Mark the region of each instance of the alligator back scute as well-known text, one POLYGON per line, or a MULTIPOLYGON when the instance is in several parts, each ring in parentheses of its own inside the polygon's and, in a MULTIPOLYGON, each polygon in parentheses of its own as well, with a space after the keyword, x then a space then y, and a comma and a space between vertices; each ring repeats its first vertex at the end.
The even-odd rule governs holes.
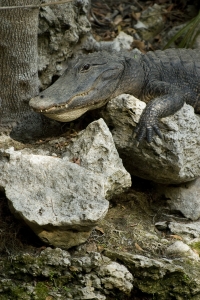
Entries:
POLYGON ((164 51, 159 50, 152 52, 148 52, 146 55, 152 58, 155 57, 164 63, 164 64, 169 62, 170 63, 173 65, 174 63, 175 67, 180 61, 183 65, 187 64, 192 61, 195 62, 200 62, 200 52, 196 50, 188 49, 168 49, 164 51))
MULTIPOLYGON (((192 91, 197 90, 200 92, 200 85, 198 84, 200 80, 200 54, 199 50, 183 49, 168 49, 164 51, 158 50, 154 52, 149 52, 145 55, 146 59, 145 58, 146 63, 150 64, 149 69, 153 70, 155 67, 158 72, 162 81, 170 82, 170 83, 174 84, 183 88, 191 84, 192 91), (183 80, 186 83, 183 87, 183 80)), ((158 79, 159 77, 155 78, 158 79)), ((155 72, 152 73, 155 74, 155 72)))

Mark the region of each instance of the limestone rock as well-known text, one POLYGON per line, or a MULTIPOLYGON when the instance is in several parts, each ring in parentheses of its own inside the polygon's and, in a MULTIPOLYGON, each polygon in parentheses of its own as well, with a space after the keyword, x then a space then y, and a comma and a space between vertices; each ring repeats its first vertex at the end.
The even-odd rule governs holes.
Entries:
POLYGON ((4 187, 12 211, 24 220, 34 231, 39 237, 50 244, 61 247, 68 248, 83 242, 88 238, 91 228, 106 214, 108 207, 108 203, 104 197, 104 183, 101 177, 93 172, 80 167, 76 164, 71 163, 58 158, 48 156, 25 154, 16 151, 10 154, 10 160, 6 163, 1 171, 1 176, 0 185, 4 187))
POLYGON ((182 235, 190 238, 188 239, 191 240, 191 237, 195 238, 199 238, 200 236, 200 221, 198 220, 199 221, 191 222, 181 223, 173 221, 168 224, 168 226, 172 233, 182 235))
POLYGON ((133 278, 132 274, 128 271, 126 267, 116 262, 111 262, 110 264, 104 265, 100 267, 99 274, 101 276, 103 276, 102 281, 102 283, 106 289, 111 290, 115 288, 117 288, 122 291, 126 294, 129 294, 132 289, 133 285, 132 284, 133 278))
MULTIPOLYGON (((100 51, 104 50, 109 51, 116 51, 131 50, 132 48, 131 46, 134 40, 134 38, 130 35, 129 35, 122 31, 121 30, 119 34, 118 35, 114 40, 110 41, 102 41, 98 42, 93 36, 93 35, 89 33, 83 37, 80 44, 76 47, 76 51, 84 50, 91 51, 100 51)), ((139 49, 135 49, 134 48, 133 53, 135 52, 140 53, 139 49)))
MULTIPOLYGON (((15 281, 7 279, 10 277, 9 266, 3 267, 2 277, 0 280, 0 297, 6 294, 6 289, 15 290, 16 288, 15 283, 20 287, 20 295, 24 295, 25 290, 28 296, 24 299, 31 299, 31 295, 37 295, 42 289, 39 290, 39 286, 35 286, 34 283, 35 278, 41 277, 53 283, 53 287, 55 291, 55 285, 59 286, 58 294, 49 293, 56 298, 62 300, 71 299, 78 300, 89 299, 106 300, 109 294, 117 293, 117 295, 125 297, 130 293, 133 287, 133 277, 126 267, 119 263, 113 262, 105 256, 95 252, 74 257, 67 251, 56 248, 57 249, 46 248, 38 256, 27 253, 16 255, 12 258, 12 276, 15 275, 15 281), (24 275, 28 275, 24 286, 20 283, 24 275), (8 272, 8 278, 4 279, 5 273, 8 272), (110 284, 108 287, 108 282, 112 282, 112 289, 110 284), (67 294, 63 287, 67 287, 67 294)), ((48 289, 43 289, 43 296, 45 300, 50 290, 51 283, 48 289)))
POLYGON ((107 250, 103 253, 111 259, 119 261, 123 263, 130 271, 134 276, 134 286, 143 292, 153 296, 156 299, 161 300, 176 299, 199 299, 200 293, 200 278, 199 263, 195 260, 188 260, 188 256, 187 258, 181 257, 181 259, 175 258, 171 259, 165 258, 155 259, 140 255, 133 254, 125 252, 116 252, 111 250, 107 250))
MULTIPOLYGON (((89 9, 89 0, 75 0, 61 5, 47 6, 40 9, 38 35, 38 65, 40 81, 40 86, 43 88, 47 87, 52 81, 52 77, 61 75, 64 67, 64 61, 71 56, 76 45, 83 36, 90 31, 91 26, 87 17, 87 13, 89 9)), ((48 0, 44 0, 43 2, 48 2, 48 0)))
POLYGON ((88 170, 94 171, 104 178, 105 183, 104 187, 106 200, 107 199, 121 193, 129 187, 131 186, 131 178, 129 174, 123 166, 122 162, 116 149, 114 143, 113 138, 105 123, 102 118, 92 123, 87 127, 87 129, 79 134, 68 147, 66 152, 63 155, 63 159, 71 161, 74 157, 80 159, 80 165, 88 170))
POLYGON ((199 255, 193 251, 192 250, 189 246, 181 241, 177 241, 175 242, 167 248, 166 252, 168 255, 172 255, 177 257, 178 256, 184 256, 188 257, 192 259, 199 260, 199 255))
POLYGON ((173 210, 180 211, 185 217, 195 221, 196 220, 200 218, 200 203, 199 199, 200 189, 200 179, 196 179, 195 181, 188 182, 175 187, 171 186, 162 189, 162 192, 167 199, 167 203, 168 203, 171 210, 173 210))
POLYGON ((132 96, 123 94, 109 101, 107 105, 106 110, 102 112, 103 116, 107 123, 113 127, 112 132, 114 141, 124 165, 129 172, 134 175, 140 177, 160 183, 164 183, 171 184, 185 182, 193 180, 200 176, 200 133, 200 116, 195 114, 193 108, 185 103, 182 109, 172 116, 162 119, 160 123, 163 136, 162 140, 156 135, 153 141, 150 145, 145 140, 140 143, 138 148, 134 136, 134 129, 139 119, 143 109, 145 107, 145 103, 137 99, 132 96))
POLYGON ((131 185, 130 176, 124 168, 116 150, 110 133, 106 125, 102 119, 89 125, 85 132, 80 133, 76 141, 72 146, 72 151, 68 149, 71 156, 62 158, 51 156, 30 154, 30 150, 15 151, 11 149, 1 153, 0 168, 0 187, 5 190, 6 195, 9 200, 9 206, 13 213, 18 217, 24 220, 43 241, 49 244, 66 249, 85 242, 89 236, 91 231, 107 212, 109 204, 106 198, 121 192, 131 185), (77 156, 81 159, 80 165, 72 162, 72 157, 77 156), (81 151, 76 147, 82 147, 81 151))

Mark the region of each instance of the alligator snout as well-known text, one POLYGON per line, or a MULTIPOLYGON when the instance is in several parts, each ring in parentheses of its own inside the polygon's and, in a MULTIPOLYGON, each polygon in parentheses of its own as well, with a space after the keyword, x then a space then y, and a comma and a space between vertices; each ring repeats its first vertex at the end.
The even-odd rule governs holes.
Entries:
POLYGON ((46 97, 42 94, 38 96, 33 98, 29 101, 29 104, 35 111, 40 112, 50 109, 50 108, 55 105, 54 104, 51 98, 47 97, 46 97))

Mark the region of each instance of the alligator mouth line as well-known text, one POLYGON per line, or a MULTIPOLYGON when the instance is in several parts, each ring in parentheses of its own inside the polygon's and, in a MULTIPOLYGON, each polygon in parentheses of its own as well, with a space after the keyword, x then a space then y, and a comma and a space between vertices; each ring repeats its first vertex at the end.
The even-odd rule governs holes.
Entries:
MULTIPOLYGON (((83 97, 89 94, 92 89, 89 90, 89 91, 82 93, 76 95, 69 100, 67 104, 56 105, 49 107, 51 108, 43 109, 34 109, 38 112, 43 113, 49 113, 53 112, 52 113, 61 109, 67 109, 70 103, 77 97, 83 97)), ((80 105, 78 106, 79 105, 75 106, 78 108, 85 107, 84 105, 80 105)), ((95 104, 95 102, 93 103, 91 103, 91 105, 95 104)), ((72 111, 73 109, 73 108, 71 109, 72 111)), ((70 111, 70 109, 68 110, 70 111)))

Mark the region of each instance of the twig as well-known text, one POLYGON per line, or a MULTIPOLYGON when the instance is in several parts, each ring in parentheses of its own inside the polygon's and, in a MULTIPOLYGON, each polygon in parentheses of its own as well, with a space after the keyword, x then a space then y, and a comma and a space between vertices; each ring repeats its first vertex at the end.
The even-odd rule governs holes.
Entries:
POLYGON ((54 5, 68 3, 66 2, 70 2, 73 0, 64 0, 56 2, 45 3, 38 5, 30 5, 18 6, 14 6, 0 7, 0 10, 10 9, 23 8, 38 8, 48 6, 54 5))
POLYGON ((96 23, 101 26, 105 26, 105 24, 99 21, 93 12, 92 9, 90 11, 93 18, 96 23))

